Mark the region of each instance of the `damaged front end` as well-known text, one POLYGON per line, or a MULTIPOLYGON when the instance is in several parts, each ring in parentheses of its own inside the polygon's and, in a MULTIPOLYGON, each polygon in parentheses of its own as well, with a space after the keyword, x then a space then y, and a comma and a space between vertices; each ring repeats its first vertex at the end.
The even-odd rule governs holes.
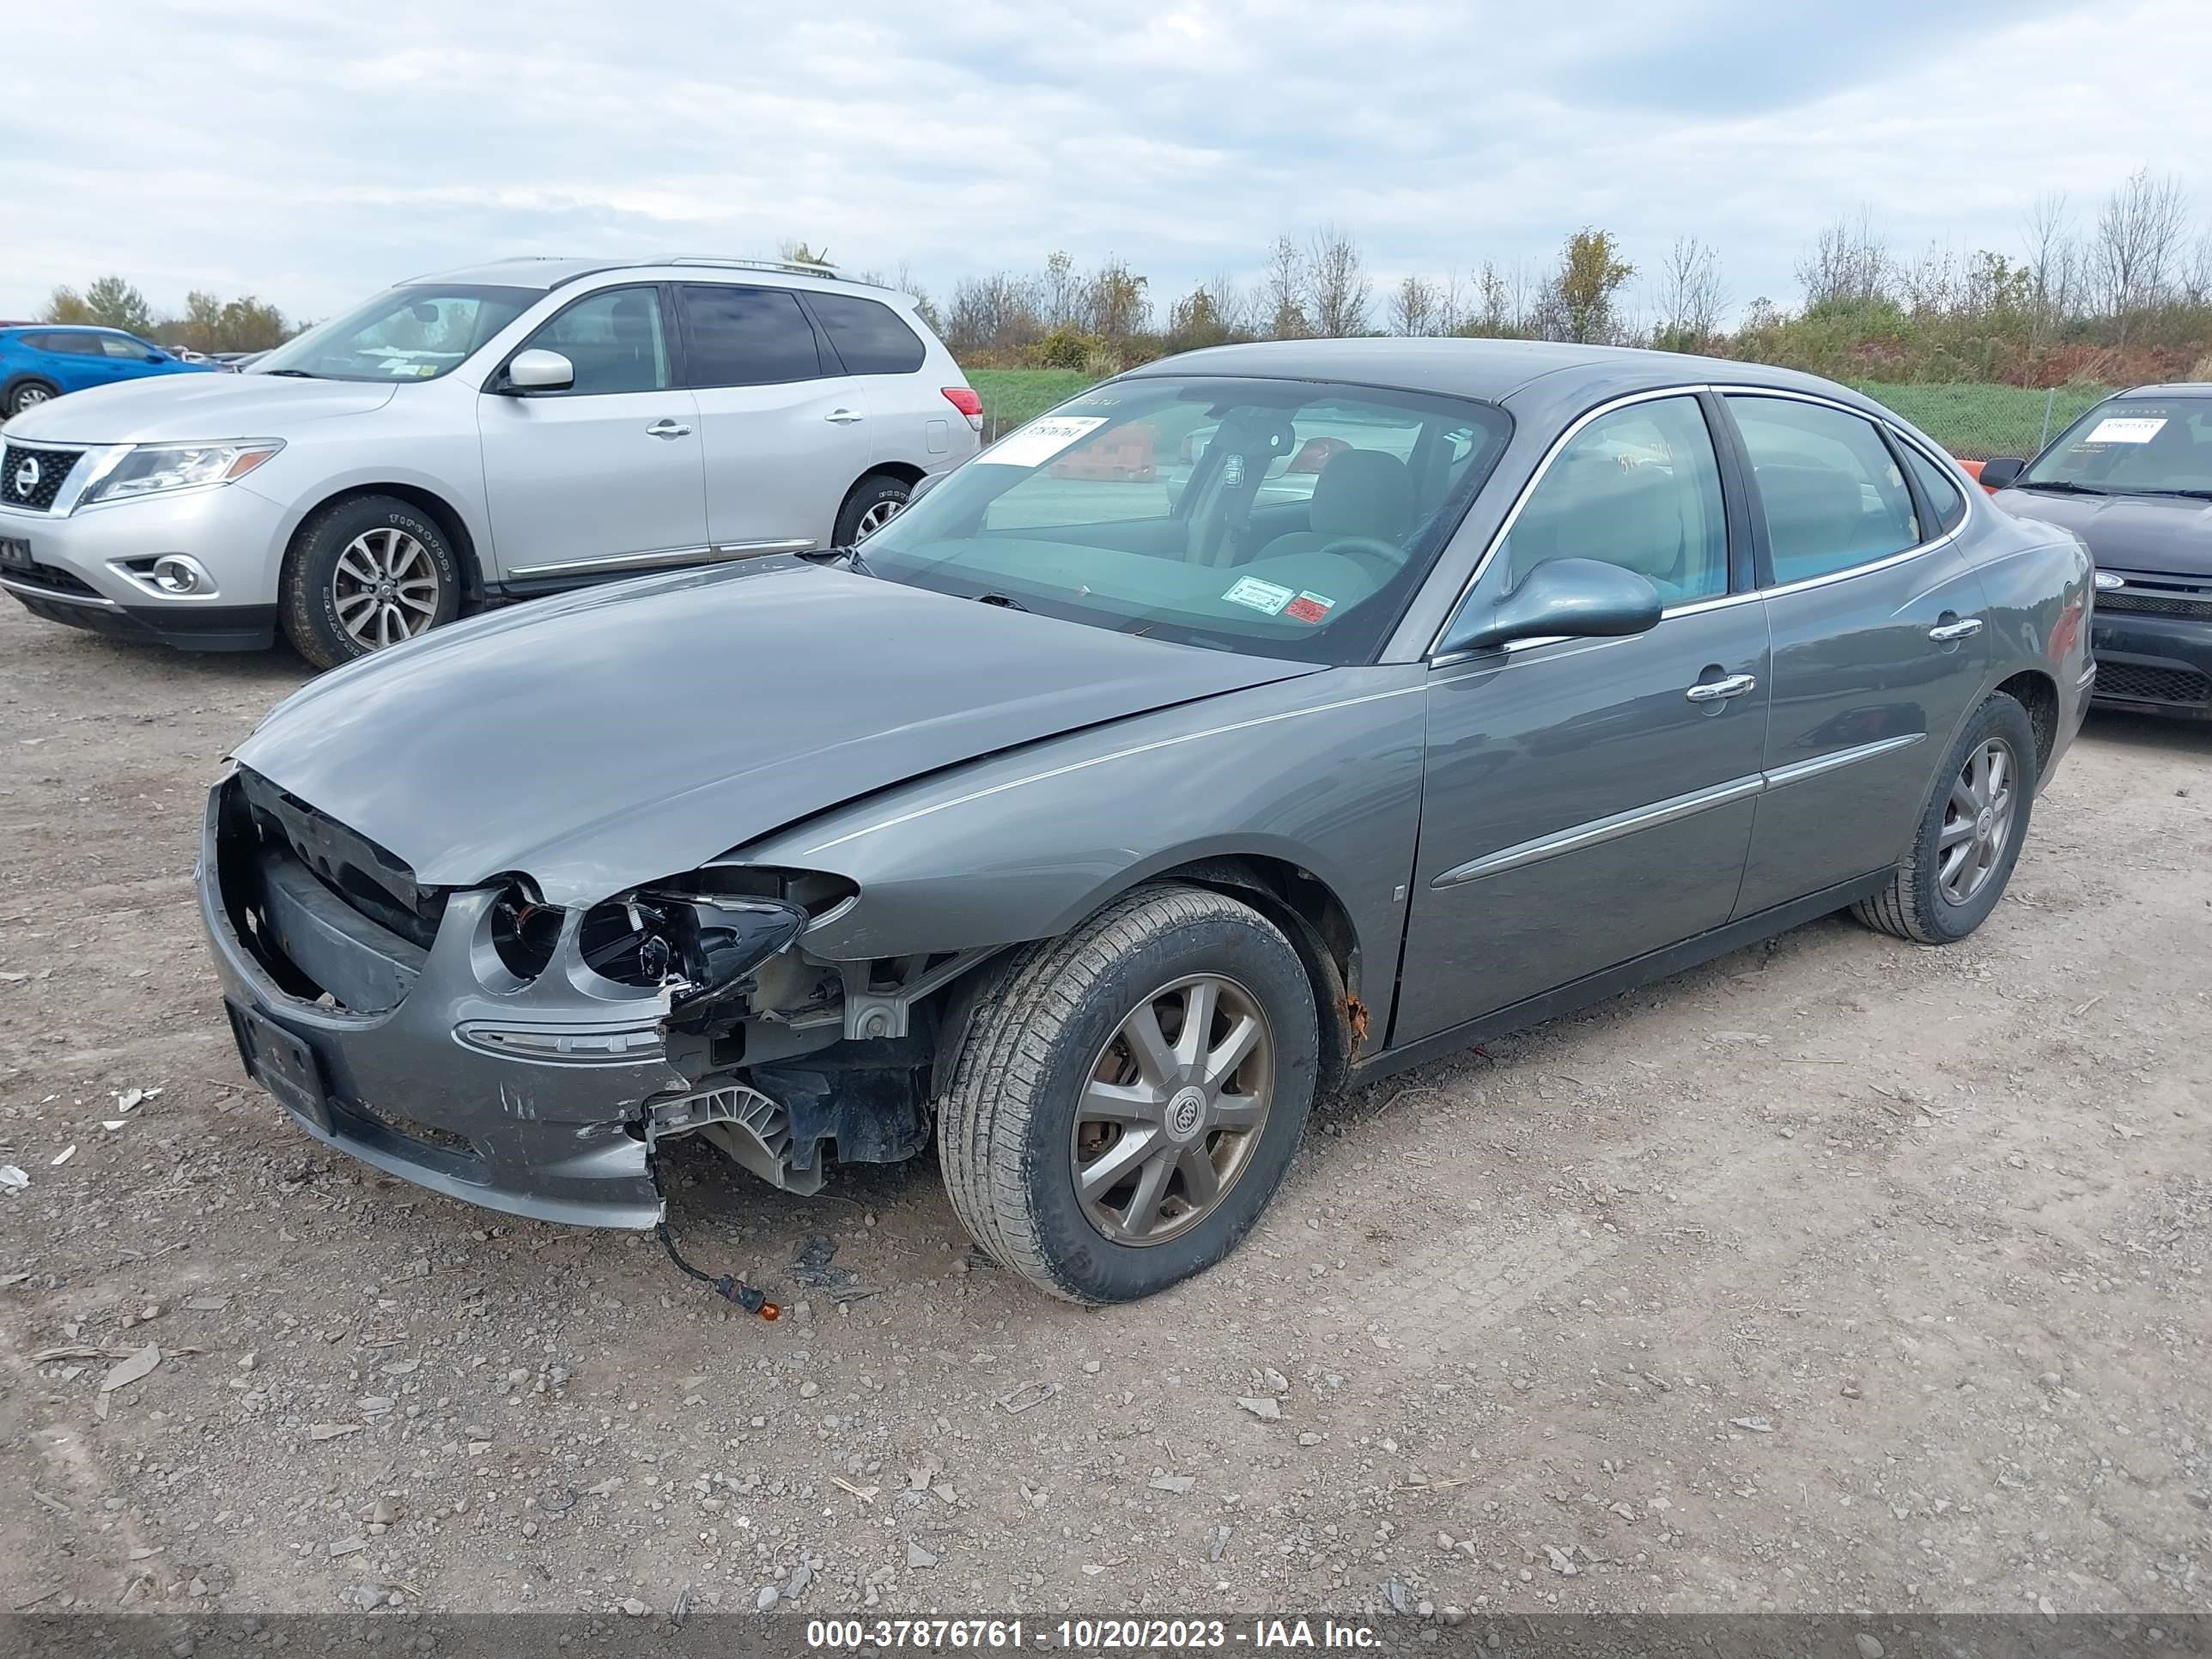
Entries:
POLYGON ((857 895, 837 876, 716 863, 581 906, 550 905, 521 872, 463 889, 422 886, 403 860, 243 768, 211 793, 198 878, 202 907, 246 1068, 317 1138, 389 1172, 462 1199, 547 1220, 644 1229, 662 1214, 650 1153, 660 1140, 697 1133, 765 1181, 799 1194, 819 1189, 829 1150, 845 1161, 896 1162, 926 1145, 938 992, 991 951, 854 963, 810 958, 801 936, 857 895))

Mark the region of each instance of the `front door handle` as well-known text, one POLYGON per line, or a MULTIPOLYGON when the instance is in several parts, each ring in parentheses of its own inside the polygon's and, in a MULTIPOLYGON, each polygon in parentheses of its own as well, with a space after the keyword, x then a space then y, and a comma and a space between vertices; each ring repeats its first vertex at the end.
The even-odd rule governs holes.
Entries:
POLYGON ((1685 695, 1688 700, 1697 702, 1706 702, 1733 698, 1751 692, 1756 686, 1755 676, 1748 674, 1736 674, 1710 682, 1700 682, 1686 689, 1685 695))
POLYGON ((859 422, 865 418, 861 413, 841 407, 828 413, 824 418, 832 422, 841 424, 848 424, 859 422))
POLYGON ((689 435, 692 430, 690 425, 664 418, 647 428, 648 435, 664 439, 675 439, 689 435))
POLYGON ((1949 643, 1969 638, 1978 633, 1984 625, 1981 617, 1966 617, 1936 626, 1929 630, 1928 637, 1935 642, 1949 643))

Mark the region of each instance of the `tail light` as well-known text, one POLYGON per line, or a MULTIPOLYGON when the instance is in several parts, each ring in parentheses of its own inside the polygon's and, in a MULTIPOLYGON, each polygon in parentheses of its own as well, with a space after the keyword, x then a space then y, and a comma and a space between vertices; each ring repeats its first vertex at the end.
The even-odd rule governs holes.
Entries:
POLYGON ((972 430, 981 433, 983 428, 983 407, 979 395, 970 388, 964 386, 942 388, 942 395, 965 416, 972 430))

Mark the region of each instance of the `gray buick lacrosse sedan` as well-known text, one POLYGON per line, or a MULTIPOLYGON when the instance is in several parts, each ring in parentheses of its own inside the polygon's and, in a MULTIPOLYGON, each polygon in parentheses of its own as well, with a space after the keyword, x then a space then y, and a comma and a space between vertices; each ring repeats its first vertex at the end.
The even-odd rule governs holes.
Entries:
POLYGON ((545 1220, 647 1228, 663 1217, 656 1154, 695 1133, 778 1188, 813 1193, 830 1164, 902 1160, 935 1141, 957 1212, 989 1255, 1058 1296, 1102 1303, 1145 1297, 1218 1261, 1252 1225, 1283 1178, 1316 1097, 1587 1003, 1841 908, 1898 938, 1936 945, 1966 936, 1993 911, 2090 693, 2091 561, 2073 534, 1998 511, 1929 440, 1876 404, 1826 380, 1732 362, 1536 343, 1374 339, 1229 346, 1146 365, 1003 438, 856 547, 648 578, 489 614, 337 670, 282 704, 242 745, 209 801, 198 883, 245 1066, 315 1139, 441 1193, 545 1220))

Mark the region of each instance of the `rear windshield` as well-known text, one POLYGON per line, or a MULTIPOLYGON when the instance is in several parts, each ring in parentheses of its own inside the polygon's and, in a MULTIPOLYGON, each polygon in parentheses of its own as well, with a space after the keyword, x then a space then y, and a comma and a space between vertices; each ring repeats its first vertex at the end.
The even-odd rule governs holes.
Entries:
POLYGON ((1006 436, 866 540, 861 554, 870 571, 894 580, 1032 610, 1095 626, 1253 654, 1336 664, 1370 661, 1504 447, 1510 419, 1493 404, 1398 391, 1315 381, 1146 377, 1107 383, 1006 436))
POLYGON ((2173 398, 2136 397, 2111 399, 2092 409, 2053 443, 2020 478, 2019 484, 2028 489, 2041 487, 2073 493, 2141 494, 2212 496, 2212 397, 2188 396, 2173 398))
POLYGON ((452 370, 544 295, 540 290, 499 286, 424 283, 390 289, 349 313, 317 326, 263 356, 248 372, 356 381, 404 381, 433 380, 452 370))

